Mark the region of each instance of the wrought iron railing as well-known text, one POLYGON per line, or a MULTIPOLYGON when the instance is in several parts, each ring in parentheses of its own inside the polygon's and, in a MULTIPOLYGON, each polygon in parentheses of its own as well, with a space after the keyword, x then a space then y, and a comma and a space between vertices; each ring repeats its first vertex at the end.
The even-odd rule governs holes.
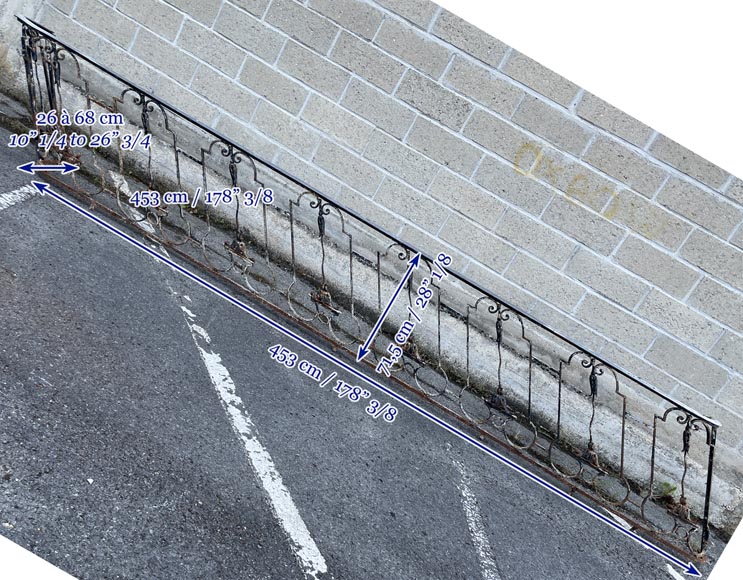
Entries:
MULTIPOLYGON (((32 21, 21 19, 23 52, 31 113, 56 113, 29 135, 42 160, 73 160, 81 164, 88 178, 60 178, 57 182, 98 209, 134 226, 186 260, 203 267, 233 287, 273 307, 355 355, 410 260, 419 250, 265 159, 72 48, 32 21), (163 195, 152 208, 133 207, 143 191, 158 191, 163 195), (107 123, 76 123, 74 111, 94 111, 107 123), (206 199, 209 192, 220 198, 220 205, 206 199)), ((594 500, 662 543, 701 558, 709 539, 714 455, 718 424, 557 332, 461 274, 445 254, 420 252, 422 265, 407 281, 405 299, 398 301, 365 363, 421 396, 442 412, 478 430, 484 441, 508 447, 588 499, 594 500)))

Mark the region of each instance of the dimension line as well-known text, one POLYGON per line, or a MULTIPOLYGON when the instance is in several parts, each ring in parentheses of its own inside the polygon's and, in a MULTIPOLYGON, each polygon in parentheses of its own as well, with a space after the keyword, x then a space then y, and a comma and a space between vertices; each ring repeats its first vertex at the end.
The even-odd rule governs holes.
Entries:
POLYGON ((423 408, 412 402, 375 380, 367 376, 358 369, 315 345, 301 336, 183 267, 172 260, 161 255, 122 231, 50 189, 48 184, 41 182, 31 182, 42 195, 48 194, 56 200, 72 209, 151 256, 281 333, 301 344, 311 351, 386 394, 403 405, 468 443, 568 502, 682 569, 687 576, 701 577, 699 570, 690 562, 684 563, 683 561, 631 531, 552 484, 527 470, 514 461, 487 446, 455 427, 448 424, 423 408))
POLYGON ((79 168, 78 166, 64 161, 61 165, 34 164, 34 162, 28 162, 28 163, 18 166, 17 169, 24 172, 32 175, 40 171, 45 171, 60 172, 64 175, 77 171, 79 168))
POLYGON ((379 318, 366 341, 363 345, 359 347, 357 357, 357 362, 361 361, 367 355, 374 340, 389 312, 401 291, 412 274, 413 271, 418 268, 421 255, 418 252, 408 263, 408 268, 406 272, 379 318))

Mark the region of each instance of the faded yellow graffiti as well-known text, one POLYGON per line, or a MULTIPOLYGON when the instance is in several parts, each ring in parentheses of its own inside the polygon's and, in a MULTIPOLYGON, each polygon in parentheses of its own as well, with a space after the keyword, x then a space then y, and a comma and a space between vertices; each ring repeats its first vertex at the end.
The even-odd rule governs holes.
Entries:
POLYGON ((519 174, 536 180, 540 179, 563 191, 568 197, 578 200, 595 209, 600 210, 604 204, 597 201, 601 199, 603 194, 608 194, 609 199, 613 200, 618 194, 614 188, 605 186, 595 187, 590 185, 589 173, 579 172, 572 176, 566 184, 560 182, 568 170, 568 168, 545 155, 544 149, 539 145, 533 142, 524 142, 516 152, 513 164, 514 170, 519 174), (527 154, 533 154, 535 159, 530 169, 525 170, 522 165, 527 154), (594 200, 600 207, 596 207, 594 200))
POLYGON ((514 155, 513 166, 516 172, 525 176, 533 176, 533 169, 539 162, 543 154, 542 148, 533 142, 526 142, 520 146, 520 147, 514 155), (526 155, 531 152, 535 155, 535 160, 528 171, 521 168, 521 165, 526 155))
POLYGON ((652 208, 644 207, 642 203, 634 200, 631 194, 622 194, 622 190, 604 185, 592 185, 591 176, 588 172, 577 172, 571 177, 566 175, 570 169, 546 155, 543 147, 534 142, 524 142, 514 155, 513 168, 518 174, 532 179, 546 182, 564 192, 566 201, 573 204, 579 202, 592 208, 611 222, 622 224, 649 239, 659 241, 669 233, 669 226, 654 218, 651 212, 652 208), (534 155, 534 160, 530 168, 523 169, 529 155, 534 155))
POLYGON ((643 208, 638 205, 633 203, 629 196, 614 195, 614 198, 602 215, 607 219, 621 223, 647 238, 652 240, 656 240, 665 236, 667 232, 667 227, 656 220, 643 208))

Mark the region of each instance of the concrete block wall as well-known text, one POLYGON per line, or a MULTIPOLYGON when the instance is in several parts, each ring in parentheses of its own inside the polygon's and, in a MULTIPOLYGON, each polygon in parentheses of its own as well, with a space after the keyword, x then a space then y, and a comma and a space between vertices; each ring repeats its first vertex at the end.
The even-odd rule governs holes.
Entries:
POLYGON ((454 268, 656 387, 722 422, 719 458, 742 477, 743 420, 743 182, 515 50, 427 0, 36 0, 32 16, 82 51, 296 175, 429 253, 446 250, 454 256, 454 268))

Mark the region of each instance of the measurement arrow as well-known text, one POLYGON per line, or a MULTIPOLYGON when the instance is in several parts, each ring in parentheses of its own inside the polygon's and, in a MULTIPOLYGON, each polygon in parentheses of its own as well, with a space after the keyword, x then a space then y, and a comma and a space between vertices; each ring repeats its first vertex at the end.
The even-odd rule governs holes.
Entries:
POLYGON ((412 274, 413 270, 418 269, 420 258, 420 253, 417 253, 408 263, 408 268, 406 272, 388 303, 371 332, 365 343, 359 347, 357 357, 357 362, 361 361, 370 351, 370 347, 374 340, 396 299, 412 274))
POLYGON ((49 187, 49 184, 42 182, 32 181, 32 184, 38 191, 42 196, 46 194, 47 193, 53 193, 49 187))
POLYGON ((61 172, 63 175, 77 171, 79 167, 73 164, 64 161, 61 165, 34 164, 33 162, 28 162, 28 163, 18 166, 17 169, 27 173, 33 175, 37 172, 46 171, 61 172))
POLYGON ((32 182, 41 194, 46 194, 80 214, 206 289, 259 320, 328 361, 377 389, 406 407, 490 456, 578 508, 660 556, 683 570, 684 574, 694 577, 701 577, 699 570, 690 562, 684 562, 608 517, 599 511, 580 501, 558 487, 532 473, 504 455, 488 447, 477 439, 438 418, 430 412, 361 372, 356 366, 347 363, 307 340, 301 336, 183 267, 152 249, 73 202, 50 189, 47 183, 32 182))

